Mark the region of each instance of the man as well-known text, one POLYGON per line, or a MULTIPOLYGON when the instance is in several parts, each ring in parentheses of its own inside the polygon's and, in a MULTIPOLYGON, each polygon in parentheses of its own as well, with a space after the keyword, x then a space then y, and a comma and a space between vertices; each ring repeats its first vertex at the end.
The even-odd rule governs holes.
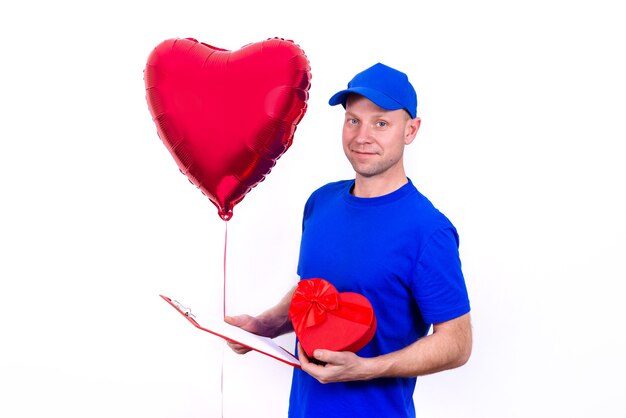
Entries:
MULTIPOLYGON (((330 105, 343 104, 345 111, 342 139, 344 151, 355 172, 355 179, 327 184, 314 192, 305 205, 298 273, 301 279, 322 278, 332 283, 339 292, 358 292, 372 303, 377 320, 375 337, 357 353, 317 349, 310 360, 298 345, 302 370, 294 369, 289 410, 289 417, 415 417, 413 394, 417 377, 461 366, 469 359, 472 343, 469 302, 458 252, 458 235, 452 223, 419 192, 404 172, 403 149, 414 140, 420 126, 415 90, 404 73, 379 63, 354 76, 346 88, 330 98, 330 105)), ((226 318, 227 322, 264 336, 274 337, 293 330, 287 315, 293 289, 276 306, 256 317, 244 315, 226 318)), ((238 353, 247 352, 245 347, 231 344, 231 348, 238 353)))

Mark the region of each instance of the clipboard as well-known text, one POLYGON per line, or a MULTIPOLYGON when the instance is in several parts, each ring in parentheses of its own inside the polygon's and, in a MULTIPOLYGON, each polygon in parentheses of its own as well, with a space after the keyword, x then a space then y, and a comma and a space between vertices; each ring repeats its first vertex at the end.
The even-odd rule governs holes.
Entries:
POLYGON ((272 339, 254 334, 222 321, 207 321, 204 326, 197 321, 195 316, 190 309, 186 307, 179 302, 161 294, 160 297, 173 307, 193 325, 197 328, 204 331, 217 336, 227 341, 240 344, 296 368, 300 368, 300 361, 290 352, 276 343, 272 339))

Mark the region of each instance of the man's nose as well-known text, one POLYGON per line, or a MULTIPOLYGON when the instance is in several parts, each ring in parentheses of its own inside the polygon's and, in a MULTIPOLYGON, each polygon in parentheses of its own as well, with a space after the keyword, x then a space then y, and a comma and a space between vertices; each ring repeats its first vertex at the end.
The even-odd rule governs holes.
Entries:
POLYGON ((368 126, 364 124, 359 127, 359 129, 357 133, 356 141, 359 143, 368 143, 372 141, 372 136, 371 127, 368 126))

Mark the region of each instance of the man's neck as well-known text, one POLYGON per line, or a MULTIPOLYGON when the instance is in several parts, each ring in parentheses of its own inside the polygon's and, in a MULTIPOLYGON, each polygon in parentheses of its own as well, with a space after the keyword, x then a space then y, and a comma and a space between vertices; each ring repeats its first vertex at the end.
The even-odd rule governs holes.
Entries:
POLYGON ((352 194, 357 197, 370 198, 382 196, 394 192, 409 182, 403 171, 402 176, 395 176, 389 179, 383 176, 365 177, 357 174, 355 178, 355 185, 352 191, 352 194))

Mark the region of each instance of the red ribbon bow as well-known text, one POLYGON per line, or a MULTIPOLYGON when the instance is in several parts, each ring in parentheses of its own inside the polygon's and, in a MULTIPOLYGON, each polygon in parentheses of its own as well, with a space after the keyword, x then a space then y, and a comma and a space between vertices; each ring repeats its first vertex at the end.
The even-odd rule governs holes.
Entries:
POLYGON ((326 320, 327 312, 339 309, 339 294, 332 284, 322 279, 315 278, 300 281, 291 301, 289 312, 289 317, 294 323, 298 324, 298 328, 295 330, 297 334, 301 333, 306 328, 321 324, 326 320))

